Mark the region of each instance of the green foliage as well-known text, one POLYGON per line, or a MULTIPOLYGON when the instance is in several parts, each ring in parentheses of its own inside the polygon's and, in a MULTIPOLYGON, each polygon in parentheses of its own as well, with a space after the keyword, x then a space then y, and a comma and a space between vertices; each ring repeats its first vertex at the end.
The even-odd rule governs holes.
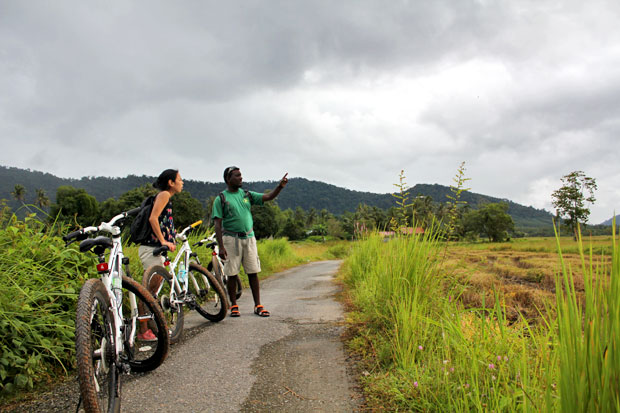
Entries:
POLYGON ((306 234, 305 235, 305 230, 303 221, 297 220, 293 217, 290 217, 286 222, 279 235, 286 237, 290 240, 294 241, 304 239, 306 234))
POLYGON ((40 208, 44 208, 49 207, 50 203, 50 200, 43 189, 39 188, 36 191, 36 195, 35 204, 40 208))
POLYGON ((345 258, 350 255, 351 249, 351 244, 347 243, 338 243, 328 248, 327 253, 328 258, 333 259, 341 259, 345 258))
POLYGON ((25 198, 26 191, 24 186, 20 184, 15 184, 13 192, 11 192, 11 194, 15 199, 23 203, 23 202, 25 198))
POLYGON ((311 233, 314 236, 319 236, 323 237, 327 235, 328 234, 328 230, 326 225, 324 224, 314 224, 316 225, 312 226, 311 233))
POLYGON ((269 203, 269 202, 262 205, 254 205, 251 207, 254 224, 254 230, 256 238, 259 239, 267 238, 275 236, 278 232, 278 223, 277 218, 280 211, 278 207, 275 203, 269 203))
POLYGON ((596 182, 594 178, 587 177, 582 171, 575 171, 562 177, 562 187, 552 193, 552 205, 556 208, 557 216, 563 218, 571 231, 575 234, 575 239, 577 236, 576 231, 579 224, 585 224, 589 218, 590 211, 585 205, 586 202, 591 204, 595 202, 594 192, 597 188, 596 182), (587 197, 585 192, 590 193, 587 197))
POLYGON ((280 238, 275 239, 263 239, 256 244, 261 262, 261 275, 263 276, 300 263, 301 261, 294 253, 289 243, 286 239, 280 238))
POLYGON ((62 186, 57 189, 56 203, 52 205, 50 215, 54 220, 57 217, 62 221, 70 223, 77 223, 77 225, 82 227, 95 224, 99 216, 97 200, 83 189, 78 189, 68 186, 62 186))
POLYGON ((507 214, 508 206, 506 203, 498 203, 494 204, 486 204, 477 210, 469 211, 463 217, 465 232, 472 232, 476 234, 485 234, 490 242, 501 242, 509 238, 508 231, 514 231, 514 223, 511 217, 507 214))
POLYGON ((342 239, 347 238, 341 222, 335 218, 330 218, 326 223, 327 230, 327 234, 332 237, 342 239))
POLYGON ((92 262, 74 249, 67 249, 57 235, 65 231, 63 227, 46 226, 31 215, 21 222, 14 216, 3 216, 0 231, 0 244, 4 250, 0 257, 0 288, 2 292, 0 298, 0 393, 9 393, 19 389, 32 388, 36 383, 47 380, 59 369, 66 371, 71 368, 73 363, 75 302, 83 280, 79 277, 92 262))
POLYGON ((208 221, 203 206, 197 199, 193 198, 188 191, 182 191, 182 192, 175 194, 171 199, 172 204, 175 228, 181 230, 191 224, 199 220, 203 220, 208 221))

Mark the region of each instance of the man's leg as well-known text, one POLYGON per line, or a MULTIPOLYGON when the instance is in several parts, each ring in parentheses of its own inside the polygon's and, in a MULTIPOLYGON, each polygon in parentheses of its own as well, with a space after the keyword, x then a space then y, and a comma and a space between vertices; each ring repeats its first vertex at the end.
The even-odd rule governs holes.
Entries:
POLYGON ((261 304, 260 301, 260 290, 258 277, 256 273, 252 273, 254 274, 248 274, 248 278, 253 297, 255 305, 256 306, 261 304))
POLYGON ((270 317, 270 312, 265 309, 263 305, 261 305, 260 300, 260 292, 259 281, 258 277, 256 273, 251 273, 253 274, 248 274, 248 277, 250 286, 255 304, 254 313, 262 317, 270 317))
POLYGON ((236 298, 237 286, 238 282, 237 279, 238 275, 234 275, 236 276, 228 276, 227 281, 227 287, 229 295, 229 298, 231 306, 236 304, 236 298))
POLYGON ((231 317, 236 317, 240 316, 239 308, 236 303, 237 281, 240 268, 241 258, 242 256, 238 247, 238 239, 224 234, 223 239, 224 246, 228 254, 227 259, 224 264, 224 274, 238 274, 233 276, 228 276, 227 283, 227 288, 229 293, 231 317))
POLYGON ((258 255, 256 241, 257 240, 253 237, 244 240, 244 258, 243 265, 247 274, 255 305, 254 312, 258 315, 265 317, 269 317, 269 312, 261 305, 259 281, 257 274, 261 271, 260 262, 258 255))

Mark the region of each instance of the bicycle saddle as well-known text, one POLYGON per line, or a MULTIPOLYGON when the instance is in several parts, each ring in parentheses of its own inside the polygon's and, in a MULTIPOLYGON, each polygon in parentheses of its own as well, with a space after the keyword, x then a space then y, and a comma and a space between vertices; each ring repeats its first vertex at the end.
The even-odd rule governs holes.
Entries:
MULTIPOLYGON (((90 238, 85 240, 80 243, 79 248, 80 252, 86 252, 90 250, 94 247, 100 247, 104 250, 107 248, 112 248, 113 244, 112 240, 105 236, 99 236, 95 238, 90 238)), ((97 249, 95 252, 98 253, 97 249)))

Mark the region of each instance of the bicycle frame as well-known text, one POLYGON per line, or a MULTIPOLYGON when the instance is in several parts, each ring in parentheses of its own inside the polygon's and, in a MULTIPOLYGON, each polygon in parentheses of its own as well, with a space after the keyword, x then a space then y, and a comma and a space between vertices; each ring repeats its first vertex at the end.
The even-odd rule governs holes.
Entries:
MULTIPOLYGON (((190 278, 197 292, 200 289, 193 273, 189 271, 189 267, 193 253, 186 233, 203 222, 199 221, 184 229, 181 233, 176 236, 177 240, 182 241, 182 244, 173 261, 167 261, 163 264, 169 267, 169 271, 172 276, 172 284, 170 294, 170 302, 176 304, 181 304, 185 303, 185 299, 178 299, 179 294, 184 294, 188 293, 190 278), (180 282, 176 270, 180 263, 180 269, 185 269, 186 278, 180 282)), ((163 282, 155 292, 158 296, 163 286, 163 282)), ((205 285, 209 285, 207 279, 204 279, 205 285)))
MULTIPOLYGON (((119 226, 115 225, 116 222, 127 217, 127 213, 123 213, 116 216, 106 223, 102 223, 99 227, 92 226, 83 228, 81 231, 85 234, 102 232, 106 232, 112 235, 112 247, 109 254, 107 264, 100 262, 97 266, 97 270, 108 294, 115 324, 115 351, 117 356, 122 353, 124 344, 123 333, 124 321, 122 315, 122 280, 124 257, 121 238, 121 230, 119 226), (115 290, 119 291, 118 295, 115 290)), ((139 318, 137 301, 134 293, 128 292, 131 315, 131 323, 128 337, 130 346, 134 345, 138 318, 139 318)), ((128 262, 127 264, 127 272, 129 271, 128 262)))
MULTIPOLYGON (((214 244, 212 248, 213 252, 212 253, 212 260, 217 260, 221 269, 223 274, 224 265, 224 262, 219 255, 219 245, 217 242, 215 233, 214 233, 209 237, 200 241, 201 245, 203 243, 207 243, 207 247, 209 247, 209 244, 213 243, 214 244)), ((225 277, 226 277, 225 273, 224 276, 225 277)))

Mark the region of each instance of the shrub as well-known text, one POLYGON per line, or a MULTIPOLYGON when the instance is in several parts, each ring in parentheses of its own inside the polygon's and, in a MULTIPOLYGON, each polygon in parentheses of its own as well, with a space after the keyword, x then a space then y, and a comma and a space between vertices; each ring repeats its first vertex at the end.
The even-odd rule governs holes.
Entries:
POLYGON ((74 326, 75 306, 78 290, 83 281, 78 274, 83 274, 92 262, 74 249, 66 249, 61 239, 55 236, 62 229, 52 226, 45 226, 32 215, 19 222, 14 215, 0 227, 0 244, 4 250, 0 257, 0 324, 0 392, 7 393, 19 388, 30 388, 54 374, 57 370, 66 371, 72 368, 74 349, 74 326))

